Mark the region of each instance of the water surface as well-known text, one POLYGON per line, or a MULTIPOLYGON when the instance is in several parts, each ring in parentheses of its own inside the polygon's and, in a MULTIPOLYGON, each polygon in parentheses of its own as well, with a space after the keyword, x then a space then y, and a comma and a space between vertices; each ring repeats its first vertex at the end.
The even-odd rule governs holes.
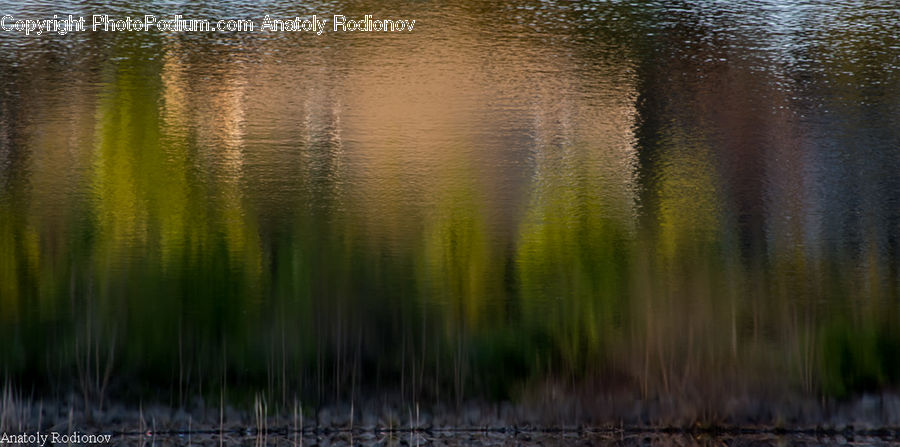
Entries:
POLYGON ((88 405, 155 398, 178 408, 198 397, 246 402, 261 392, 273 408, 287 411, 300 400, 319 403, 398 395, 402 401, 456 404, 466 400, 525 399, 539 390, 586 389, 601 395, 623 391, 645 399, 723 400, 725 395, 843 397, 900 385, 900 321, 898 251, 900 228, 900 17, 892 1, 466 2, 453 6, 424 2, 314 2, 302 8, 290 2, 126 5, 97 1, 0 3, 2 12, 17 16, 174 14, 214 18, 344 14, 415 18, 417 28, 409 34, 199 33, 74 33, 39 37, 0 32, 0 366, 23 389, 59 398, 74 390, 88 405))

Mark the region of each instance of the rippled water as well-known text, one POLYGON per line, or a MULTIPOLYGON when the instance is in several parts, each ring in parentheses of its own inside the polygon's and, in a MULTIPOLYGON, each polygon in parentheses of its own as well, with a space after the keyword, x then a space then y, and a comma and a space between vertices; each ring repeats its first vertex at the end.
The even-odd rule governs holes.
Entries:
POLYGON ((463 2, 454 6, 420 2, 224 2, 194 7, 177 1, 123 7, 107 1, 0 3, 0 12, 14 16, 183 14, 187 17, 250 18, 336 13, 417 19, 413 33, 77 33, 35 36, 0 31, 0 358, 4 372, 31 390, 58 395, 74 389, 87 400, 156 398, 179 406, 195 395, 216 397, 227 384, 235 401, 259 389, 285 409, 299 396, 317 403, 396 393, 406 400, 453 403, 468 399, 518 399, 553 383, 598 390, 626 390, 644 398, 719 398, 732 392, 840 397, 900 385, 900 321, 898 255, 900 227, 900 15, 893 1, 463 2))

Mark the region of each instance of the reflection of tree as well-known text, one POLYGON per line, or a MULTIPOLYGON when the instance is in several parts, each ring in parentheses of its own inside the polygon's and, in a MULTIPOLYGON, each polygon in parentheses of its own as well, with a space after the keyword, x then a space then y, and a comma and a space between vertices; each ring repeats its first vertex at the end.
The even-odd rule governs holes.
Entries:
MULTIPOLYGON (((197 161, 197 145, 180 126, 189 121, 172 90, 186 90, 187 78, 172 76, 172 60, 165 67, 166 76, 158 76, 155 65, 141 65, 141 50, 125 48, 128 58, 113 74, 98 106, 93 167, 91 175, 92 234, 91 251, 95 272, 84 280, 98 286, 86 289, 87 299, 100 303, 98 315, 111 324, 114 313, 122 315, 120 330, 136 364, 155 370, 155 362, 172 357, 172 346, 199 336, 205 340, 217 333, 240 334, 248 325, 240 322, 248 299, 258 294, 260 255, 258 237, 253 220, 243 211, 239 168, 228 162, 226 176, 207 178, 197 161)), ((233 154, 240 142, 225 128, 226 153, 233 154)), ((229 98, 212 98, 217 110, 227 115, 231 110, 229 98)))
POLYGON ((183 188, 184 176, 174 165, 161 160, 159 126, 156 117, 157 110, 154 85, 148 88, 140 84, 140 75, 125 72, 118 74, 112 95, 100 106, 94 182, 98 252, 102 264, 109 268, 109 263, 130 258, 123 250, 135 249, 143 253, 147 244, 150 208, 163 206, 161 235, 163 240, 170 240, 174 233, 183 232, 183 219, 176 218, 183 210, 185 195, 183 188), (167 192, 165 196, 153 194, 167 192))
MULTIPOLYGON (((629 207, 630 198, 622 186, 611 182, 590 158, 597 155, 584 146, 564 147, 557 155, 548 150, 539 160, 531 203, 520 231, 516 257, 523 315, 529 326, 542 327, 554 340, 569 366, 575 366, 596 356, 602 348, 610 343, 608 336, 616 331, 621 324, 623 299, 627 292, 626 274, 630 253, 630 215, 616 212, 629 207)), ((603 146, 599 151, 612 150, 603 146)))
POLYGON ((443 318, 448 320, 450 327, 457 327, 459 322, 465 322, 465 326, 477 327, 479 320, 483 318, 487 302, 502 299, 502 264, 498 264, 493 245, 486 233, 484 218, 485 213, 478 201, 477 190, 460 176, 455 177, 439 194, 433 213, 427 215, 423 237, 423 248, 421 253, 423 268, 419 275, 424 299, 430 302, 445 303, 447 311, 443 318))
MULTIPOLYGON (((890 64, 890 51, 883 51, 889 34, 877 26, 859 27, 860 23, 879 23, 883 10, 871 6, 844 12, 845 4, 803 10, 780 10, 781 18, 758 33, 717 28, 717 20, 703 21, 699 9, 663 31, 653 42, 659 51, 642 66, 639 126, 641 197, 645 234, 657 238, 662 252, 682 266, 675 276, 658 284, 650 295, 667 296, 684 305, 709 301, 678 318, 697 321, 699 315, 716 322, 717 309, 724 301, 735 323, 730 330, 734 356, 759 364, 778 364, 808 391, 829 381, 827 388, 842 389, 841 375, 861 386, 857 376, 885 384, 882 372, 893 335, 884 329, 887 297, 896 296, 896 241, 888 235, 896 223, 891 171, 896 169, 894 123, 889 85, 897 82, 881 70, 890 64), (813 17, 829 19, 801 35, 781 33, 813 17), (828 347, 859 342, 858 350, 828 347), (733 277, 736 282, 721 284, 718 277, 733 277), (847 314, 849 307, 852 323, 836 316, 847 314), (850 360, 859 354, 858 367, 850 360)), ((654 279, 666 278, 654 269, 654 279)))
MULTIPOLYGON (((0 202, 0 320, 9 321, 16 321, 19 315, 20 284, 21 278, 24 274, 25 261, 30 259, 35 260, 38 253, 28 250, 23 254, 23 248, 28 248, 31 244, 27 244, 23 247, 19 242, 24 240, 18 236, 22 233, 21 226, 15 224, 20 220, 16 218, 16 214, 8 204, 0 202)), ((24 241, 31 242, 34 237, 29 237, 24 241)))
POLYGON ((719 205, 721 201, 709 151, 705 149, 701 141, 688 139, 684 134, 675 134, 666 139, 666 150, 659 155, 657 176, 658 200, 659 237, 660 251, 664 259, 670 262, 690 261, 692 257, 709 255, 705 251, 721 242, 722 225, 719 205))

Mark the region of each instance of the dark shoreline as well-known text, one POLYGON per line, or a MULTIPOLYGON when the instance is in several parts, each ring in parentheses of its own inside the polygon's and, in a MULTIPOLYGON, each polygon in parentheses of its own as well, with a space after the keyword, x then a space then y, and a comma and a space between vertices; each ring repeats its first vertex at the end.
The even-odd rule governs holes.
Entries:
POLYGON ((855 429, 851 427, 840 429, 816 427, 810 428, 715 426, 669 427, 500 427, 395 427, 391 428, 377 427, 335 428, 325 427, 306 427, 301 430, 289 427, 271 427, 265 430, 248 427, 224 430, 212 429, 145 431, 98 431, 91 434, 110 435, 116 444, 134 444, 143 445, 149 442, 161 442, 167 445, 242 444, 267 445, 271 444, 312 445, 324 444, 373 445, 393 444, 398 445, 509 445, 545 445, 579 443, 589 445, 686 445, 737 442, 741 445, 778 445, 788 442, 792 444, 842 445, 848 443, 867 445, 892 445, 900 440, 900 427, 869 429, 855 429))
POLYGON ((108 433, 120 437, 167 437, 224 435, 235 436, 354 436, 367 434, 375 436, 416 435, 447 437, 456 434, 472 434, 514 436, 523 435, 677 435, 727 437, 757 435, 831 437, 860 436, 900 440, 900 394, 889 392, 862 395, 845 401, 822 400, 785 396, 782 401, 734 400, 708 403, 708 407, 698 413, 691 399, 628 399, 622 396, 558 396, 554 403, 530 400, 496 403, 469 401, 459 406, 389 403, 374 400, 316 406, 297 404, 292 411, 276 410, 260 400, 250 408, 242 407, 205 405, 199 398, 191 408, 175 408, 169 405, 144 402, 137 405, 113 402, 102 410, 90 407, 87 412, 73 394, 67 402, 34 399, 7 392, 0 401, 0 432, 11 433, 42 431, 108 433))

